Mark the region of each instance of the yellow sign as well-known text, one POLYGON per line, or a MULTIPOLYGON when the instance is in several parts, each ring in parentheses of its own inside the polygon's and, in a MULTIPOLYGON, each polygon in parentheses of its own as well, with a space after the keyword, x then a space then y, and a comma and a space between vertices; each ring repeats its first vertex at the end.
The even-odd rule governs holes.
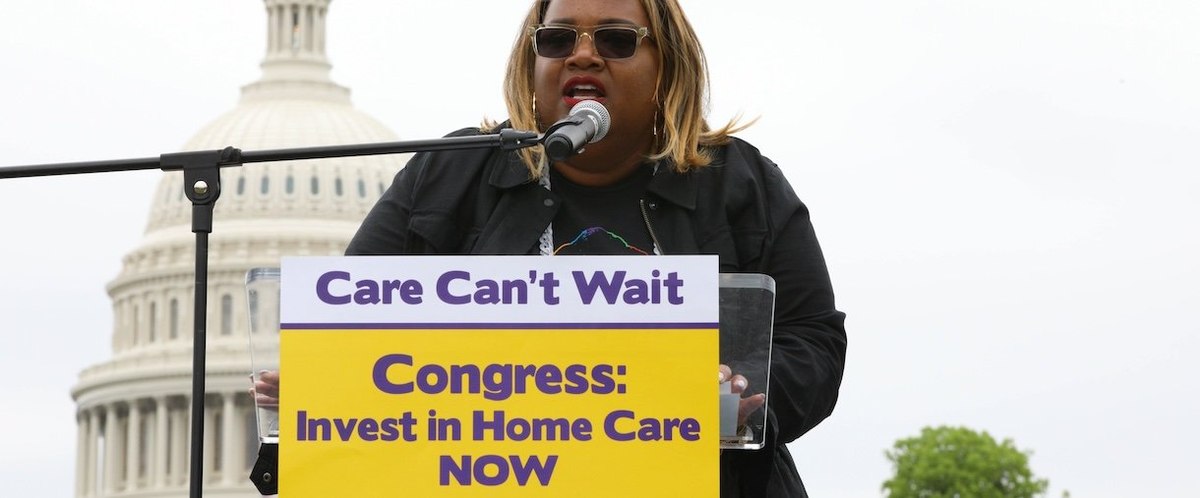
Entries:
MULTIPOLYGON (((588 324, 540 323, 417 324, 343 323, 338 327, 288 321, 286 291, 281 349, 280 494, 287 497, 563 497, 666 496, 717 497, 719 485, 718 413, 715 376, 718 360, 716 319, 655 326, 647 323, 588 324)), ((311 279, 290 274, 285 260, 283 285, 304 288, 329 273, 313 270, 311 279)), ((679 300, 700 299, 681 291, 679 300)), ((677 275, 683 289, 691 280, 677 275)))

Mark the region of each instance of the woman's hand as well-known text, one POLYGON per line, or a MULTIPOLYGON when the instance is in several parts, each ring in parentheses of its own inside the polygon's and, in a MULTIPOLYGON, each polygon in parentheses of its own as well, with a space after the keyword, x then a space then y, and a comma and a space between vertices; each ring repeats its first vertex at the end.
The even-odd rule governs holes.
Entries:
MULTIPOLYGON (((740 398, 738 412, 738 427, 744 425, 750 414, 762 407, 765 403, 765 394, 759 393, 748 397, 740 398)), ((749 386, 748 380, 743 375, 735 375, 727 365, 719 365, 719 384, 728 381, 731 383, 731 392, 740 395, 746 392, 749 386)))
POLYGON ((279 371, 271 371, 263 370, 255 377, 253 388, 249 391, 255 400, 256 405, 263 408, 277 407, 279 403, 280 381, 280 376, 279 371))

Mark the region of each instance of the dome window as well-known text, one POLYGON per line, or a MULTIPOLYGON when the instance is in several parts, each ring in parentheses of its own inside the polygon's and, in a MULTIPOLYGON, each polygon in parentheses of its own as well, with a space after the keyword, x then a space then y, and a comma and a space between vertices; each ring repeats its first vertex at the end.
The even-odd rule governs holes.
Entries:
POLYGON ((169 339, 176 339, 179 334, 179 304, 177 299, 172 298, 169 305, 169 339))
POLYGON ((220 334, 227 336, 232 334, 233 323, 232 316, 232 296, 228 294, 224 294, 221 298, 220 313, 220 334))
POLYGON ((133 308, 132 319, 132 340, 133 345, 138 344, 139 322, 139 314, 140 310, 138 306, 134 304, 133 308))
POLYGON ((245 187, 245 179, 243 176, 239 176, 237 184, 237 195, 244 195, 245 187))
POLYGON ((358 192, 360 198, 366 198, 366 190, 365 181, 360 178, 357 182, 357 186, 358 192))
POLYGON ((156 340, 157 308, 155 301, 149 304, 149 320, 148 324, 149 342, 153 343, 156 340))
POLYGON ((293 194, 294 190, 294 179, 293 175, 289 174, 286 179, 285 189, 287 194, 293 194))
POLYGON ((311 193, 316 196, 319 192, 319 182, 318 178, 314 175, 311 180, 311 193))
POLYGON ((335 179, 335 194, 339 197, 343 196, 343 184, 342 179, 339 177, 335 179))
POLYGON ((260 190, 263 195, 268 194, 269 190, 269 177, 265 176, 262 177, 260 190))

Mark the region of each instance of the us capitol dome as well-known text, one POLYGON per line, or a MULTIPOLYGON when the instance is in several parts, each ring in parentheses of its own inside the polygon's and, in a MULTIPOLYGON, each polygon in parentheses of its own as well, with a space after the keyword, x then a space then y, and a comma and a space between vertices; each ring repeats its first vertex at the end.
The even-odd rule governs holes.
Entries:
MULTIPOLYGON (((143 241, 124 257, 121 273, 107 286, 114 313, 111 360, 84 369, 71 392, 77 404, 78 444, 75 481, 76 497, 183 497, 188 495, 195 236, 191 231, 191 202, 183 195, 182 172, 165 173, 154 196, 143 241)), ((256 456, 258 443, 249 383, 248 325, 245 277, 250 268, 278 266, 281 256, 340 255, 363 218, 408 158, 405 154, 252 164, 221 170, 221 196, 216 203, 213 230, 209 240, 207 371, 203 468, 205 496, 258 497, 247 476, 256 456)), ((351 106, 348 89, 333 82, 325 53, 328 0, 266 0, 268 44, 261 79, 242 88, 239 105, 203 128, 185 145, 184 150, 212 150, 232 146, 248 151, 307 146, 396 141, 395 135, 379 122, 351 106)))

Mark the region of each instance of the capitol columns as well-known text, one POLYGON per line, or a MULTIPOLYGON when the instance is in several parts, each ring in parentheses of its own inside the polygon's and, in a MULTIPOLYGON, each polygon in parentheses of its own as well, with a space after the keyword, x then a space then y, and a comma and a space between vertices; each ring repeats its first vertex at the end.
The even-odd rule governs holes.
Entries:
POLYGON ((114 494, 116 490, 117 473, 118 465, 117 461, 118 453, 117 435, 118 425, 118 405, 114 402, 105 406, 106 412, 104 426, 104 431, 103 486, 104 495, 114 494))
POLYGON ((314 39, 313 49, 316 53, 325 54, 325 40, 326 22, 325 24, 326 8, 319 6, 313 6, 315 14, 314 24, 315 24, 313 33, 314 39))
POLYGON ((235 402, 236 392, 222 393, 223 403, 223 410, 221 419, 222 427, 221 435, 223 440, 221 445, 222 455, 221 461, 222 465, 221 471, 222 483, 228 485, 233 485, 241 470, 240 462, 235 462, 236 455, 242 454, 238 450, 244 447, 235 429, 235 423, 237 419, 235 402))
POLYGON ((85 497, 94 497, 100 494, 100 475, 96 475, 100 470, 100 407, 91 407, 88 411, 88 456, 84 459, 89 462, 84 467, 84 474, 89 478, 84 480, 83 488, 85 497))
POLYGON ((199 402, 204 403, 203 419, 202 423, 205 428, 203 436, 203 460, 202 469, 206 480, 213 478, 217 463, 216 446, 216 422, 217 414, 215 408, 208 405, 207 401, 209 397, 206 392, 206 397, 199 402))
POLYGON ((161 395, 156 398, 156 421, 154 425, 156 433, 154 440, 155 445, 152 452, 153 458, 151 462, 150 471, 153 478, 152 487, 157 488, 163 488, 166 484, 165 478, 168 471, 167 464, 169 459, 167 455, 169 434, 168 429, 168 415, 167 396, 161 395))
POLYGON ((311 6, 301 6, 299 18, 300 22, 299 37, 299 44, 300 50, 306 52, 311 50, 311 31, 312 11, 311 6))
POLYGON ((125 491, 131 491, 138 488, 140 450, 141 450, 141 428, 140 408, 135 397, 129 401, 125 443, 125 491))
POLYGON ((77 414, 77 431, 76 474, 75 481, 76 489, 75 496, 84 496, 87 476, 86 469, 88 457, 88 433, 90 429, 87 412, 81 409, 77 414))
POLYGON ((277 19, 276 42, 275 46, 278 51, 282 52, 286 50, 290 50, 291 44, 288 36, 292 31, 286 27, 290 16, 288 16, 287 7, 283 5, 277 5, 275 8, 277 12, 277 19))
POLYGON ((171 448, 170 483, 177 485, 187 485, 186 469, 188 437, 189 410, 186 409, 188 397, 185 397, 184 409, 175 410, 171 448))

